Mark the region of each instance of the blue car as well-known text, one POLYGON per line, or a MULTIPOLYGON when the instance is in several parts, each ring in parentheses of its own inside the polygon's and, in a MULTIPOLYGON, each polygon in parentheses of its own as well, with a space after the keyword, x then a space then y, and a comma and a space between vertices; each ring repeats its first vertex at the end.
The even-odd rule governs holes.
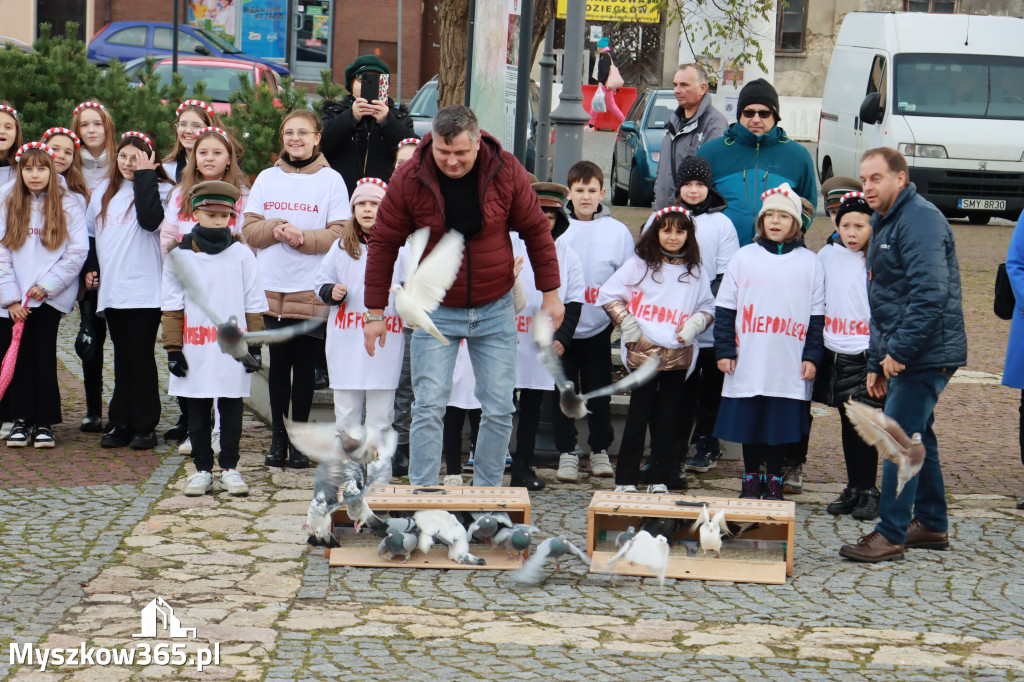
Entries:
POLYGON ((665 132, 664 128, 670 116, 678 106, 672 89, 647 89, 637 98, 618 130, 613 150, 610 184, 612 204, 638 206, 651 207, 662 141, 665 132))
MULTIPOLYGON (((147 56, 163 56, 172 54, 173 25, 169 23, 149 22, 131 22, 123 21, 108 24, 99 30, 88 45, 87 57, 91 60, 105 63, 112 59, 124 62, 147 56)), ((274 61, 246 54, 212 31, 188 25, 180 24, 178 34, 179 56, 202 56, 225 57, 263 64, 280 75, 290 75, 290 69, 274 61)))

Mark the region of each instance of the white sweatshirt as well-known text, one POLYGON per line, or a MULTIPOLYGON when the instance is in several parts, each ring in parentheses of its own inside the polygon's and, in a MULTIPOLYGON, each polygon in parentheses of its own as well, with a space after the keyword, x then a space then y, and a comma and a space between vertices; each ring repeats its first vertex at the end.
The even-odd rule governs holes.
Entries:
POLYGON ((825 283, 825 311, 824 344, 830 350, 844 354, 858 354, 868 349, 870 337, 870 310, 867 292, 867 273, 865 252, 852 251, 840 243, 833 243, 822 248, 817 255, 824 271, 825 283))
POLYGON ((559 239, 573 250, 581 262, 585 286, 585 298, 580 319, 573 338, 582 339, 591 338, 610 325, 608 317, 602 308, 596 304, 600 288, 608 278, 634 254, 635 244, 631 233, 624 224, 610 216, 599 216, 590 221, 570 220, 570 226, 559 239))
POLYGON ((83 175, 91 196, 95 195, 96 190, 103 181, 107 180, 109 165, 106 151, 103 152, 99 158, 93 157, 86 147, 83 146, 80 150, 80 155, 83 175))

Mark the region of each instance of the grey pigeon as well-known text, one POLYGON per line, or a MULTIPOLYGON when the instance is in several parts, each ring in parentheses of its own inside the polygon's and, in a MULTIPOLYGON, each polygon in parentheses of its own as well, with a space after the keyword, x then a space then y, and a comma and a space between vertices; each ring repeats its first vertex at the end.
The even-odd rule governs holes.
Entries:
POLYGON ((564 415, 572 419, 581 419, 588 414, 586 403, 590 399, 624 393, 645 384, 658 373, 661 363, 660 356, 653 356, 622 379, 608 386, 602 387, 582 395, 577 394, 573 382, 567 378, 562 367, 561 361, 551 348, 553 341, 553 329, 546 315, 539 315, 534 318, 534 338, 540 358, 548 371, 554 379, 559 395, 559 405, 564 415))
POLYGON ((663 535, 671 542, 679 531, 686 525, 686 520, 680 518, 648 517, 641 520, 640 530, 647 531, 651 536, 663 535))
POLYGON ((402 564, 408 561, 412 552, 417 548, 418 542, 418 535, 415 533, 391 530, 388 534, 381 542, 378 548, 378 555, 382 557, 387 556, 388 560, 394 560, 396 556, 400 555, 404 556, 402 564))
POLYGON ((442 510, 423 510, 414 513, 413 518, 420 533, 419 538, 418 549, 427 555, 435 541, 440 542, 448 547, 448 555, 450 559, 458 563, 470 565, 485 565, 485 560, 470 553, 466 529, 452 513, 442 510))
POLYGON ((925 450, 920 433, 915 433, 908 437, 900 425, 893 419, 885 415, 881 409, 873 408, 850 399, 845 405, 846 413, 857 432, 866 443, 875 447, 879 454, 898 466, 896 497, 898 498, 907 482, 920 472, 925 459, 925 450))
POLYGON ((470 541, 479 540, 489 545, 493 545, 493 538, 498 531, 499 527, 511 528, 513 524, 506 513, 495 514, 486 512, 484 513, 472 513, 475 519, 467 529, 467 535, 470 541))
POLYGON ((620 549, 635 537, 636 533, 635 527, 629 526, 627 530, 620 533, 616 538, 616 545, 617 549, 620 549))
POLYGON ((514 579, 520 582, 535 584, 541 582, 544 577, 542 570, 549 559, 554 559, 556 563, 555 570, 560 570, 560 559, 569 552, 589 566, 591 559, 563 536, 557 536, 545 540, 538 545, 536 549, 524 563, 522 567, 508 574, 514 579))
POLYGON ((503 527, 499 529, 492 539, 493 546, 503 547, 508 551, 509 560, 522 560, 523 554, 531 545, 533 535, 540 531, 536 526, 521 524, 514 524, 510 527, 503 527))
POLYGON ((204 295, 195 285, 184 263, 179 260, 182 256, 178 249, 174 249, 168 255, 165 263, 169 263, 187 298, 197 305, 217 328, 217 343, 222 352, 241 362, 248 370, 260 370, 261 364, 249 353, 248 346, 254 345, 281 343, 300 335, 308 333, 324 325, 324 320, 319 318, 304 321, 278 329, 255 332, 242 331, 239 326, 237 315, 230 315, 225 322, 207 305, 204 295))
POLYGON ((624 558, 629 562, 646 566, 658 576, 660 586, 664 584, 664 579, 670 551, 667 539, 661 535, 655 537, 642 530, 620 548, 618 552, 608 561, 607 568, 613 571, 614 564, 624 558))

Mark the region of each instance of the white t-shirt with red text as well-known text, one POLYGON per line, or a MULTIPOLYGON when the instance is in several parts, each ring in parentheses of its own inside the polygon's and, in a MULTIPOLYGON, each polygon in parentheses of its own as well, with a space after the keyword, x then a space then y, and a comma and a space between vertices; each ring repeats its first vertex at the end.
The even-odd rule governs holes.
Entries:
POLYGON ((585 297, 580 319, 573 338, 582 339, 591 338, 606 328, 610 322, 605 312, 597 303, 600 288, 608 278, 634 254, 635 244, 631 233, 624 224, 610 216, 601 216, 589 221, 570 220, 570 227, 558 238, 572 249, 581 262, 585 286, 585 297))
POLYGON ((868 300, 866 258, 863 251, 853 251, 841 244, 836 243, 824 246, 817 255, 824 271, 825 283, 825 313, 824 344, 831 351, 844 354, 858 354, 868 349, 870 337, 870 309, 868 300))
POLYGON ((737 359, 735 372, 725 375, 722 396, 733 398, 768 396, 810 401, 813 381, 801 379, 802 357, 810 316, 825 314, 824 273, 817 256, 802 246, 782 255, 771 254, 760 244, 754 243, 741 248, 730 262, 719 290, 716 305, 737 311, 735 323, 737 359))
POLYGON ((327 320, 326 352, 331 389, 347 390, 397 389, 404 351, 403 324, 394 307, 394 295, 390 294, 384 313, 387 336, 385 346, 376 348, 372 357, 366 352, 363 333, 364 325, 363 316, 367 309, 364 303, 365 269, 367 260, 366 245, 361 245, 360 258, 354 259, 342 248, 340 239, 335 241, 324 256, 313 286, 316 293, 325 284, 344 284, 347 288, 346 297, 340 305, 331 306, 327 320))

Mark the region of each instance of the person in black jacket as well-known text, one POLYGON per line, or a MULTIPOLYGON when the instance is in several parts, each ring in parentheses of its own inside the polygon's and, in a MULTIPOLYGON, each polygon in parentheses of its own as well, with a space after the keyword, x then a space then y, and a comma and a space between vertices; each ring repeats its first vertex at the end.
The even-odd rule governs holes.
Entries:
POLYGON ((363 177, 377 177, 387 182, 392 174, 397 146, 400 141, 414 135, 412 119, 389 97, 386 102, 366 99, 361 92, 361 78, 364 73, 391 74, 388 65, 374 55, 362 55, 345 69, 345 79, 350 95, 340 102, 329 102, 324 105, 322 114, 323 126, 321 149, 330 166, 342 175, 351 195, 358 180, 363 177))

